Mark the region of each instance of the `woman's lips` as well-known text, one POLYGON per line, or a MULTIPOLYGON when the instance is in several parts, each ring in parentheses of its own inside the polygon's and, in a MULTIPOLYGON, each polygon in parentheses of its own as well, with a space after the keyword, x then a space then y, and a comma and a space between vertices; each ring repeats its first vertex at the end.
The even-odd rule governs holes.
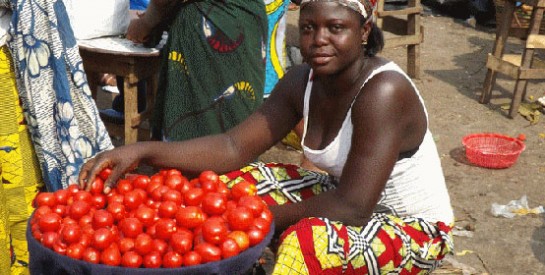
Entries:
POLYGON ((316 54, 311 57, 311 59, 313 64, 318 65, 323 65, 328 63, 333 57, 332 55, 326 54, 316 54))

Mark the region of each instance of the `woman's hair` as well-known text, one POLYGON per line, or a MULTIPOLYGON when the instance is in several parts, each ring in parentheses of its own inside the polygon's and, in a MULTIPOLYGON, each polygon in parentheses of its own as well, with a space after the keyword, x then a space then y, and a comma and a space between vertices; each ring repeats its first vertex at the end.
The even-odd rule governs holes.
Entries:
MULTIPOLYGON (((365 55, 369 57, 373 57, 374 56, 384 48, 384 38, 382 30, 378 28, 378 27, 372 20, 371 25, 371 30, 369 34, 367 42, 365 45, 365 55)), ((365 18, 360 14, 361 20, 361 26, 362 26, 366 23, 367 19, 365 18)))

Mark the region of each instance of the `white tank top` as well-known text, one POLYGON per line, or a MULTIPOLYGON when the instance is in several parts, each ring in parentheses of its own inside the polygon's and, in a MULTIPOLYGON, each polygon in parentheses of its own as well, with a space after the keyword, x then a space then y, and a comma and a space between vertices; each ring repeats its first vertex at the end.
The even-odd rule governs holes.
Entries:
MULTIPOLYGON (((441 166, 439 155, 431 133, 428 128, 422 143, 414 154, 410 157, 401 159, 397 161, 386 185, 383 191, 375 212, 384 212, 403 217, 408 216, 423 218, 429 221, 442 221, 448 224, 453 222, 453 213, 441 166)), ((309 77, 305 92, 304 105, 304 130, 301 144, 305 156, 318 167, 333 176, 338 180, 342 173, 351 145, 353 128, 351 113, 353 102, 349 109, 337 136, 324 149, 316 150, 309 148, 304 144, 308 125, 309 103, 312 87, 312 77, 309 77)), ((361 88, 373 77, 377 74, 386 71, 395 71, 405 76, 411 84, 424 108, 427 117, 428 115, 421 97, 416 86, 400 67, 391 62, 375 69, 365 81, 361 88)))

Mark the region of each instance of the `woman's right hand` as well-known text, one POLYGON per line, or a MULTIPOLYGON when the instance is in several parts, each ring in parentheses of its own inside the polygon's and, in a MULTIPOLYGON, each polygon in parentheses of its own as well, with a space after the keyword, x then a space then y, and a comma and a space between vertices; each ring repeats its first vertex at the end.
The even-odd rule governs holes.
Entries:
POLYGON ((153 25, 147 22, 146 17, 143 15, 135 19, 131 20, 126 33, 125 36, 127 39, 132 41, 136 43, 145 43, 149 39, 154 27, 153 25))
POLYGON ((117 183, 118 179, 128 172, 134 170, 139 164, 141 157, 139 153, 140 151, 137 144, 133 144, 116 148, 112 150, 101 152, 93 158, 88 160, 81 168, 78 180, 80 188, 89 191, 91 187, 91 184, 102 170, 109 167, 112 171, 108 178, 104 181, 104 193, 108 194, 117 183))

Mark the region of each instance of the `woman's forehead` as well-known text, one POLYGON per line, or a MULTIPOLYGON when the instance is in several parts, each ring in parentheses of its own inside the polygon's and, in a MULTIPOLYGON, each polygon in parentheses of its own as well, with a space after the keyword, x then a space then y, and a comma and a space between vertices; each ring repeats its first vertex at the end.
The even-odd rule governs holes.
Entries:
POLYGON ((304 5, 315 2, 330 2, 337 3, 341 5, 349 8, 357 12, 367 19, 371 17, 376 9, 377 0, 301 0, 301 7, 304 7, 304 5))

